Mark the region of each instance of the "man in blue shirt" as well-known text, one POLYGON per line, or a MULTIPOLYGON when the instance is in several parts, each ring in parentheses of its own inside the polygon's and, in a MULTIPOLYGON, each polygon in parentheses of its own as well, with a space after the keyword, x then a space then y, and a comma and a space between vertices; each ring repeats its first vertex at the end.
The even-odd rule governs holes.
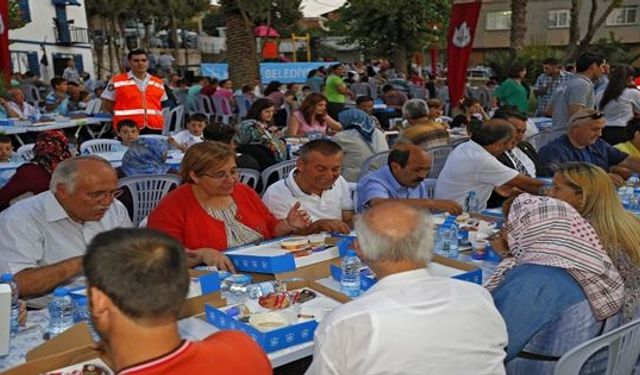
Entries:
POLYGON ((51 81, 51 86, 53 91, 48 94, 45 99, 45 108, 46 112, 57 112, 61 114, 66 114, 66 106, 68 97, 67 93, 68 87, 67 81, 63 78, 58 77, 54 77, 51 81))
POLYGON ((414 145, 400 144, 390 152, 388 158, 388 165, 365 176, 357 185, 357 203, 356 208, 357 212, 361 212, 380 203, 387 201, 399 201, 415 207, 438 211, 446 211, 456 215, 462 213, 462 207, 456 202, 452 200, 445 200, 431 199, 433 186, 428 186, 425 180, 428 175, 432 161, 429 155, 421 147, 414 145))
POLYGON ((568 162, 587 162, 598 166, 607 171, 616 185, 622 185, 625 179, 631 176, 631 174, 640 172, 640 158, 629 155, 616 149, 600 138, 605 124, 603 113, 592 109, 582 109, 570 117, 569 121, 570 125, 567 134, 559 137, 541 148, 539 154, 540 162, 548 171, 553 172, 560 164, 568 162))

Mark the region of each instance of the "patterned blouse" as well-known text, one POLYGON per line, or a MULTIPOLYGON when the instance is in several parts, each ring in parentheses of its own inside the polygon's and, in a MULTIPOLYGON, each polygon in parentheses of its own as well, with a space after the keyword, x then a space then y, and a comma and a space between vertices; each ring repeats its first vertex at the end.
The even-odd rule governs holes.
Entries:
POLYGON ((636 264, 632 261, 624 250, 621 249, 617 251, 608 251, 612 261, 618 270, 618 271, 624 282, 625 287, 624 300, 624 304, 622 309, 623 317, 623 323, 631 321, 636 313, 640 304, 640 266, 636 264))
POLYGON ((227 239, 227 248, 231 248, 258 242, 263 240, 263 236, 258 232, 241 223, 236 217, 237 211, 237 206, 234 201, 230 206, 224 209, 216 209, 209 207, 203 207, 208 214, 215 219, 225 223, 225 228, 227 239))
POLYGON ((234 142, 239 145, 261 145, 268 148, 273 154, 278 163, 287 159, 287 146, 285 142, 273 136, 266 128, 264 124, 255 120, 249 119, 241 122, 238 126, 238 131, 234 137, 234 142))

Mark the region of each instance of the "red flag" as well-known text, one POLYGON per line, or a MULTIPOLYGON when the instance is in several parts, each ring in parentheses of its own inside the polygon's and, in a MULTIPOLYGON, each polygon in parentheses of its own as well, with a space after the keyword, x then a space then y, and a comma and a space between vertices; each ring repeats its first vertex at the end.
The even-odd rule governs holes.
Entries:
POLYGON ((8 5, 8 0, 0 0, 0 70, 6 82, 10 82, 11 70, 11 65, 9 49, 9 28, 8 5))
POLYGON ((451 106, 457 106, 463 95, 466 78, 467 65, 471 51, 481 4, 479 1, 468 3, 459 3, 453 5, 447 39, 447 46, 448 72, 447 76, 451 106))

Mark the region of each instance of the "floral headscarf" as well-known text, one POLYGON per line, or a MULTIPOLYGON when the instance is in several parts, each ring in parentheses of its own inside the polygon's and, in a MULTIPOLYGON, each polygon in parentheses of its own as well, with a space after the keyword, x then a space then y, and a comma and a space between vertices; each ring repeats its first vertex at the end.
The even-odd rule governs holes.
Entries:
POLYGON ((592 226, 570 205, 554 198, 534 196, 529 194, 522 194, 513 201, 506 224, 508 229, 507 239, 511 256, 503 260, 497 267, 495 272, 484 286, 489 290, 493 290, 503 281, 505 272, 516 266, 524 264, 535 264, 565 269, 581 286, 597 318, 602 320, 618 312, 623 304, 624 284, 618 272, 602 246, 599 238, 592 226))
POLYGON ((165 162, 167 157, 167 153, 169 146, 166 141, 158 139, 140 137, 133 142, 123 156, 121 168, 122 172, 127 176, 146 174, 162 174, 167 172, 171 168, 165 162))
POLYGON ((264 124, 252 119, 242 120, 238 127, 238 130, 233 139, 237 145, 261 145, 267 148, 271 151, 278 162, 286 160, 287 156, 287 147, 285 142, 275 137, 266 129, 264 124))
POLYGON ((64 160, 69 158, 72 156, 69 149, 68 139, 67 138, 62 131, 56 130, 46 131, 37 135, 33 151, 34 155, 32 161, 42 166, 50 173, 52 173, 58 164, 64 160))

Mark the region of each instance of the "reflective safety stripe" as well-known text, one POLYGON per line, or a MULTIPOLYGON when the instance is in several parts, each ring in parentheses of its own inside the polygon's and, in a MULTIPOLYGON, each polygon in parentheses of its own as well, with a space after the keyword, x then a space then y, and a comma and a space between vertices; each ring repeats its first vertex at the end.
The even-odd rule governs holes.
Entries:
MULTIPOLYGON (((145 114, 145 110, 143 109, 132 109, 130 110, 114 110, 114 115, 117 116, 140 115, 141 115, 145 114)), ((150 115, 162 115, 162 111, 149 109, 146 112, 146 113, 150 115)))
POLYGON ((116 88, 124 86, 128 86, 135 85, 135 82, 134 82, 130 80, 126 80, 128 81, 124 81, 114 82, 113 84, 115 89, 116 88))
POLYGON ((114 110, 114 115, 117 116, 140 115, 142 115, 146 112, 145 111, 144 109, 132 109, 130 110, 114 110))
POLYGON ((155 86, 161 89, 164 89, 164 85, 161 84, 154 81, 149 81, 149 83, 147 84, 155 86))

